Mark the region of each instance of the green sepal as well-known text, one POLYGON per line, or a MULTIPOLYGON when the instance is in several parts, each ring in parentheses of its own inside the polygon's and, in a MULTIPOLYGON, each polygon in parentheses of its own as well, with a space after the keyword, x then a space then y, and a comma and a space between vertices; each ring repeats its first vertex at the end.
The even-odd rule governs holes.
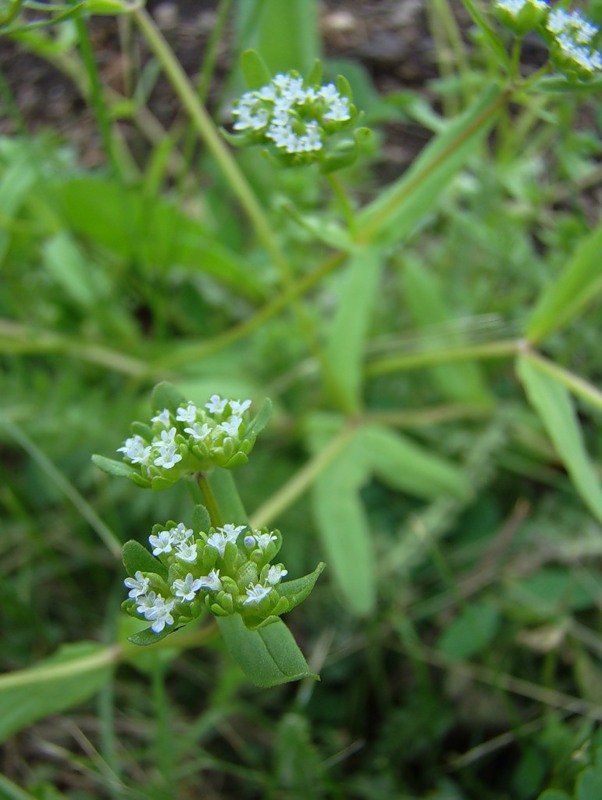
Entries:
POLYGON ((244 147, 253 143, 252 139, 245 133, 233 133, 223 128, 220 128, 220 132, 223 138, 233 147, 244 147))
POLYGON ((151 485, 151 480, 141 475, 139 472, 134 471, 127 477, 134 482, 138 486, 142 488, 149 488, 151 485))
POLYGON ((351 86, 345 77, 341 75, 338 75, 335 80, 335 84, 337 89, 339 93, 348 99, 350 103, 353 101, 351 86))
POLYGON ((241 56, 241 67, 244 79, 249 89, 254 90, 258 89, 270 83, 272 76, 265 62, 259 53, 252 48, 243 52, 241 56))
POLYGON ((251 421, 245 431, 243 439, 248 439, 260 433, 267 425, 271 417, 273 405, 270 399, 266 398, 257 414, 251 421))
POLYGON ((287 611, 289 611, 305 600, 309 595, 313 589, 320 575, 326 567, 325 562, 320 562, 312 573, 306 575, 294 580, 279 584, 276 588, 280 596, 287 599, 289 604, 287 611))
POLYGON ((161 491, 170 487, 173 486, 177 479, 175 480, 170 480, 162 476, 153 476, 151 483, 151 487, 153 491, 161 491))
POLYGON ((103 471, 108 474, 119 477, 124 477, 132 479, 136 476, 140 477, 138 471, 125 462, 112 459, 97 454, 93 454, 92 459, 93 463, 103 471))
POLYGON ((279 619, 253 631, 247 629, 239 613, 224 617, 220 617, 216 619, 228 651, 237 662, 248 679, 257 686, 267 688, 308 677, 318 679, 317 675, 311 672, 292 634, 284 623, 279 619))
POLYGON ((191 522, 191 526, 196 533, 201 531, 206 532, 210 529, 211 525, 210 516, 208 511, 204 505, 199 504, 194 507, 191 522))
POLYGON ((247 463, 248 457, 242 452, 239 451, 235 454, 222 465, 224 469, 232 469, 247 463))
POLYGON ((246 628, 250 631, 256 631, 267 626, 279 621, 280 620, 279 616, 275 615, 271 615, 266 618, 261 620, 256 623, 251 623, 246 619, 243 618, 246 628))
POLYGON ((155 644, 168 636, 178 628, 165 628, 159 633, 152 632, 152 626, 145 629, 127 637, 131 643, 141 646, 147 646, 155 644))
POLYGON ((350 166, 357 160, 359 149, 356 141, 351 139, 344 139, 320 162, 320 170, 324 175, 350 166))
POLYGON ((320 59, 316 59, 310 71, 305 80, 306 86, 314 86, 322 84, 323 72, 322 64, 320 59))
POLYGON ((153 388, 151 399, 151 408, 153 412, 159 412, 166 408, 175 414, 178 407, 185 404, 186 399, 170 382, 161 382, 153 388))
POLYGON ((162 579, 167 579, 168 575, 167 568, 159 561, 139 542, 135 540, 129 540, 123 545, 122 552, 122 557, 124 565, 129 576, 133 577, 136 571, 157 573, 162 579))

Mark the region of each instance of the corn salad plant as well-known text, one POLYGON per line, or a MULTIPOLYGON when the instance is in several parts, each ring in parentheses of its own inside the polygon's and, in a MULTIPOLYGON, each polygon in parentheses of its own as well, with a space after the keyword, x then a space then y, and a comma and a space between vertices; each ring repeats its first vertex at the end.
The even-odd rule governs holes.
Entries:
POLYGON ((0 3, 2 42, 58 71, 91 111, 103 165, 92 170, 55 131, 30 132, 8 72, 0 86, 11 129, 0 137, 0 341, 5 389, 0 410, 5 538, 6 673, 0 677, 0 740, 9 743, 0 792, 14 798, 107 797, 270 797, 594 800, 602 796, 600 585, 594 561, 602 556, 598 360, 602 228, 595 212, 599 178, 602 11, 537 0, 463 1, 463 26, 445 0, 426 3, 438 73, 427 94, 404 89, 381 95, 360 63, 321 57, 317 4, 311 0, 219 0, 193 82, 159 25, 160 11, 137 0, 5 1, 0 3), (403 170, 386 164, 387 133, 420 125, 429 141, 403 170), (121 43, 125 75, 116 89, 95 47, 104 24, 121 43), (178 103, 176 119, 162 118, 152 98, 166 92, 178 103))

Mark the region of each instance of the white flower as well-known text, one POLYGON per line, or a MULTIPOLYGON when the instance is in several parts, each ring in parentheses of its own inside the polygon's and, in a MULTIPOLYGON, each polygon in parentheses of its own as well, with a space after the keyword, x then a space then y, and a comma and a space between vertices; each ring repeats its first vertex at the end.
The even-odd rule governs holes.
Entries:
POLYGON ((118 448, 116 452, 122 452, 129 461, 134 464, 138 463, 146 465, 150 459, 151 449, 139 435, 136 435, 127 439, 122 447, 118 448))
POLYGON ((171 626, 174 622, 174 618, 170 613, 176 603, 173 601, 166 602, 162 596, 151 592, 137 608, 138 612, 143 614, 148 621, 154 621, 151 627, 154 633, 160 633, 164 628, 166 624, 171 626))
POLYGON ((172 539, 175 544, 177 544, 185 542, 193 536, 193 530, 185 527, 184 523, 180 523, 175 527, 170 529, 170 533, 172 534, 172 539))
POLYGON ((243 401, 235 400, 230 400, 229 403, 233 415, 241 416, 251 405, 251 401, 252 400, 248 399, 243 401))
POLYGON ((228 420, 223 422, 218 425, 218 428, 223 431, 228 435, 226 436, 235 437, 238 435, 239 429, 242 422, 242 418, 237 416, 233 416, 228 420))
POLYGON ((185 432, 190 434, 196 441, 201 441, 211 434, 212 430, 211 426, 207 422, 202 425, 197 422, 195 422, 192 427, 188 427, 184 429, 185 432))
POLYGON ((246 591, 247 597, 243 604, 246 605, 259 602, 267 596, 272 590, 271 586, 267 587, 260 584, 256 584, 254 585, 250 584, 245 591, 246 591))
POLYGON ((180 560, 189 563, 195 563, 197 556, 197 547, 196 543, 182 542, 177 545, 175 556, 180 560))
POLYGON ((172 468, 178 462, 182 460, 182 456, 177 451, 177 446, 174 441, 176 433, 176 428, 172 427, 169 431, 161 431, 161 442, 154 441, 154 446, 159 453, 158 457, 155 458, 153 463, 158 466, 168 469, 172 468))
POLYGON ((199 578, 195 579, 191 573, 188 573, 184 580, 178 579, 174 581, 171 588, 175 596, 186 602, 190 602, 194 600, 196 594, 202 586, 202 580, 199 578))
POLYGON ((224 555, 226 544, 230 541, 225 534, 220 532, 217 532, 208 537, 207 544, 217 550, 220 556, 223 557, 224 555))
POLYGON ((166 427, 170 427, 169 426, 171 422, 170 413, 169 409, 164 408, 160 413, 150 419, 153 422, 157 422, 162 424, 166 427))
POLYGON ((148 577, 144 576, 142 572, 138 570, 135 574, 134 578, 129 577, 124 580, 125 586, 130 589, 128 597, 136 599, 146 594, 150 581, 148 577))
POLYGON ((224 535, 227 541, 230 542, 236 543, 237 540, 240 533, 244 530, 246 526, 242 525, 236 526, 232 524, 226 524, 222 527, 218 527, 217 530, 224 535))
POLYGON ((277 585, 281 580, 284 576, 285 577, 289 572, 280 565, 271 565, 266 578, 266 582, 272 586, 277 585))
POLYGON ((170 553, 172 550, 172 546, 174 542, 172 531, 172 530, 166 530, 160 531, 158 535, 153 535, 149 536, 149 542, 153 549, 153 555, 157 556, 163 553, 170 553))
POLYGON ((254 537, 258 547, 263 550, 267 549, 270 543, 274 541, 277 541, 277 537, 272 533, 262 533, 259 531, 254 531, 254 537))
POLYGON ((206 403, 205 406, 209 411, 210 413, 218 415, 222 414, 229 400, 226 399, 222 399, 219 395, 215 394, 210 397, 209 402, 206 403))
POLYGON ((197 408, 194 403, 189 401, 186 407, 178 407, 177 410, 176 420, 186 422, 192 423, 196 422, 197 408))
POLYGON ((208 576, 203 576, 199 579, 200 583, 200 588, 205 588, 211 591, 219 591, 223 588, 221 581, 219 577, 219 570, 212 569, 208 576))

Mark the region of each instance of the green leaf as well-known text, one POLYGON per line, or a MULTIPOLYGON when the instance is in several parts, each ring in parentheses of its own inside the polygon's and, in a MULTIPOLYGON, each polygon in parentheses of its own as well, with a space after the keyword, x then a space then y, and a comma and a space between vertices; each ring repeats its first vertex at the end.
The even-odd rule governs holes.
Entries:
POLYGON ((89 308, 100 302, 109 295, 109 286, 103 274, 95 270, 95 266, 85 254, 67 231, 61 231, 45 242, 43 249, 44 266, 51 277, 64 291, 65 295, 84 308, 89 308))
POLYGON ((151 410, 155 413, 166 408, 175 414, 178 407, 182 405, 186 402, 186 398, 169 382, 161 382, 153 388, 151 399, 151 410))
POLYGON ((166 626, 160 633, 154 633, 151 626, 143 630, 133 634, 127 637, 128 641, 139 646, 150 646, 155 644, 173 633, 176 629, 166 626))
POLYGON ((251 37, 241 43, 243 47, 253 46, 264 60, 270 73, 287 72, 294 68, 303 74, 309 72, 319 55, 318 16, 318 0, 246 0, 236 4, 240 30, 247 32, 252 31, 251 37))
POLYGON ((387 428, 379 426, 365 426, 359 430, 358 436, 375 474, 387 485, 424 499, 435 499, 443 495, 450 495, 461 498, 469 496, 471 488, 467 478, 459 467, 441 458, 402 435, 387 428))
POLYGON ((326 564, 321 561, 313 572, 300 578, 277 585, 278 595, 288 598, 289 604, 288 612, 304 601, 309 595, 313 589, 316 583, 318 578, 325 568, 326 564))
POLYGON ((137 571, 155 573, 166 579, 168 572, 167 568, 157 559, 139 542, 135 540, 129 540, 123 545, 122 552, 122 556, 124 565, 129 576, 133 577, 137 571))
POLYGON ((93 454, 91 458, 94 464, 106 473, 114 476, 131 478, 133 474, 138 475, 138 471, 128 464, 124 462, 108 458, 98 454, 93 454))
POLYGON ((348 411, 356 411, 360 407, 364 350, 374 303, 377 298, 384 262, 380 253, 374 249, 364 248, 353 254, 346 271, 343 287, 339 297, 336 314, 329 332, 326 353, 329 370, 329 379, 333 385, 334 392, 343 400, 348 411))
POLYGON ((92 15, 117 15, 131 12, 131 7, 117 0, 85 0, 85 8, 88 13, 92 15))
POLYGON ((478 100, 431 141, 409 169, 360 213, 358 223, 357 241, 378 243, 381 247, 396 243, 403 239, 424 215, 436 209, 442 191, 456 173, 464 167, 488 132, 504 102, 504 97, 497 84, 491 84, 478 100))
POLYGON ((208 510, 204 505, 199 504, 195 506, 192 516, 191 526, 195 532, 202 531, 207 532, 211 526, 210 516, 208 510))
MULTIPOLYGON (((433 273, 429 272, 413 260, 409 260, 404 265, 402 278, 404 295, 411 314, 419 328, 426 329, 434 325, 451 322, 455 316, 449 308, 445 299, 445 289, 433 273)), ((453 401, 473 403, 489 403, 491 399, 483 380, 480 370, 475 362, 466 362, 432 367, 429 371, 443 396, 453 401)), ((462 344, 462 333, 450 333, 446 339, 446 345, 462 344)))
POLYGON ((527 394, 529 401, 540 417, 547 432, 554 445, 560 459, 567 470, 578 492, 593 515, 602 523, 602 490, 594 467, 587 453, 573 404, 567 389, 552 377, 542 371, 537 362, 526 355, 517 358, 517 373, 527 394))
POLYGON ((602 797, 602 773, 599 769, 589 768, 580 773, 577 779, 575 800, 600 800, 602 797))
POLYGON ((236 614, 229 616, 215 618, 229 652, 239 665, 248 679, 259 687, 267 688, 308 677, 317 678, 310 670, 290 631, 281 620, 262 628, 252 631, 247 629, 240 615, 236 614))
POLYGON ((561 790, 555 789, 548 789, 538 796, 538 800, 572 800, 571 796, 567 793, 561 790))
POLYGON ((359 489, 369 476, 370 466, 364 444, 356 434, 321 473, 313 487, 311 496, 313 510, 329 567, 351 613, 358 615, 368 615, 373 611, 376 601, 376 577, 375 560, 368 523, 363 505, 359 496, 359 489))
POLYGON ((31 724, 51 714, 59 713, 79 704, 95 694, 111 677, 114 665, 120 656, 118 649, 89 642, 81 642, 63 646, 55 655, 40 662, 35 667, 17 671, 0 676, 0 741, 6 741, 8 737, 31 724))
POLYGON ((527 325, 526 336, 530 342, 538 342, 551 333, 560 329, 578 314, 582 308, 602 291, 602 224, 600 224, 592 234, 581 242, 575 254, 559 277, 544 291, 531 314, 527 325))
POLYGON ((250 49, 243 52, 241 56, 241 67, 247 88, 251 90, 256 90, 270 83, 272 76, 264 60, 257 51, 250 49))
POLYGON ((266 398, 257 414, 250 422, 245 432, 245 437, 248 437, 259 434, 267 425, 272 415, 272 403, 270 399, 266 398))
POLYGON ((444 631, 439 640, 437 646, 438 650, 448 657, 460 660, 472 658, 486 650, 493 640, 498 630, 500 619, 499 610, 491 604, 474 602, 466 606, 444 631))

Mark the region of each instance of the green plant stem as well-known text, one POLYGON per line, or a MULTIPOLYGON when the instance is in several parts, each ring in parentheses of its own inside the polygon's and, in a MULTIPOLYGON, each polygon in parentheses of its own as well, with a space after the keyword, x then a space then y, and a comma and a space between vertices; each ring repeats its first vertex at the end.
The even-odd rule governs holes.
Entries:
POLYGON ((350 234, 353 236, 356 230, 356 222, 354 210, 347 194, 338 176, 332 173, 327 173, 325 177, 331 188, 333 194, 336 198, 350 234))
POLYGON ((0 423, 12 437, 30 456, 44 473, 71 502, 80 514, 96 532, 111 554, 116 560, 121 561, 121 542, 96 513, 85 499, 48 458, 20 428, 0 415, 0 423))
MULTIPOLYGON (((386 225, 390 217, 396 213, 400 205, 444 162, 468 139, 480 128, 488 123, 507 102, 512 91, 508 89, 500 94, 468 125, 445 147, 421 169, 417 170, 411 178, 399 184, 395 191, 391 192, 376 216, 369 214, 367 219, 363 220, 360 212, 357 227, 357 240, 359 244, 368 244, 376 240, 380 232, 386 225)), ((362 211, 370 211, 370 205, 362 211)))
POLYGON ((572 392, 575 396, 579 397, 602 412, 602 392, 590 383, 579 376, 560 366, 534 351, 530 350, 524 354, 527 359, 536 365, 544 372, 562 384, 572 392))
POLYGON ((205 505, 209 514, 212 526, 216 528, 223 526, 224 520, 215 494, 206 474, 200 472, 197 476, 197 482, 203 496, 205 505))
POLYGON ((268 524, 283 511, 295 502, 312 484, 316 480, 320 473, 344 448, 354 434, 354 427, 348 426, 332 439, 324 449, 308 462, 277 492, 265 503, 251 515, 251 527, 259 527, 268 524))
POLYGON ((149 46, 161 65, 173 88, 190 117, 198 133, 225 176, 230 186, 254 227, 257 235, 287 283, 291 269, 282 254, 268 220, 257 199, 239 168, 220 137, 211 118, 197 96, 187 76, 165 40, 144 8, 140 8, 133 12, 136 21, 146 39, 149 46))
POLYGON ((524 340, 511 340, 472 345, 463 345, 446 347, 418 352, 397 354, 376 359, 367 365, 365 374, 372 376, 386 374, 401 371, 416 369, 438 363, 447 363, 477 359, 487 359, 508 358, 518 354, 525 348, 524 340))
POLYGON ((113 171, 117 175, 121 174, 119 165, 116 155, 110 120, 103 94, 102 85, 96 62, 94 56, 86 22, 82 15, 76 15, 74 23, 78 38, 79 48, 88 77, 89 85, 89 99, 94 109, 105 153, 113 171))
POLYGON ((153 701, 155 708, 156 730, 156 763, 163 780, 161 796, 168 800, 173 797, 173 793, 176 786, 174 772, 174 752, 170 718, 170 704, 165 685, 165 666, 161 661, 156 661, 151 676, 153 701))
POLYGON ((337 253, 324 261, 314 270, 290 285, 283 293, 261 308, 251 317, 212 339, 185 346, 154 362, 150 367, 149 375, 155 375, 160 371, 168 370, 190 361, 196 361, 214 354, 256 331, 268 320, 289 306, 292 301, 309 290, 324 277, 343 263, 347 256, 343 253, 337 253))
MULTIPOLYGON (((220 0, 216 17, 205 52, 196 87, 196 93, 201 103, 206 104, 211 80, 217 59, 219 45, 233 0, 220 0)), ((193 157, 195 142, 195 129, 190 121, 185 130, 183 149, 183 166, 180 176, 181 180, 186 178, 189 172, 193 157)))

